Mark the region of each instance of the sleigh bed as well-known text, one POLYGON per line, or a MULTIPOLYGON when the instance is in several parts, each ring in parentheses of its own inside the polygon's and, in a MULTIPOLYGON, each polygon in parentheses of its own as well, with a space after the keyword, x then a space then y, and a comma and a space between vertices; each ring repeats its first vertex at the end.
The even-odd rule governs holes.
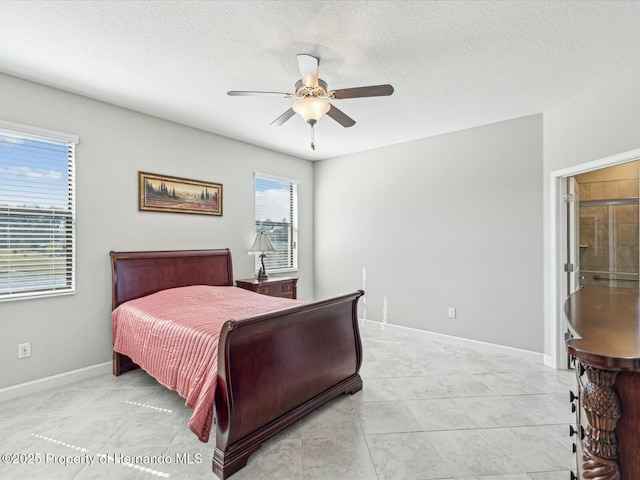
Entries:
MULTIPOLYGON (((215 385, 215 394, 208 395, 213 401, 213 426, 216 443, 213 458, 213 471, 219 478, 225 479, 246 465, 248 458, 265 441, 328 401, 344 393, 355 393, 363 387, 359 371, 362 360, 362 350, 357 317, 357 301, 365 293, 360 290, 353 293, 313 303, 294 302, 293 306, 240 318, 230 318, 223 323, 219 335, 216 353, 209 369, 215 385)), ((112 306, 114 310, 129 301, 123 308, 146 300, 154 303, 155 295, 213 287, 228 287, 222 291, 240 290, 233 286, 232 263, 229 250, 184 250, 180 251, 111 252, 112 278, 112 306)), ((118 375, 139 367, 130 357, 117 351, 114 345, 113 374, 118 375)), ((242 290, 242 295, 263 296, 242 290)), ((164 357, 166 352, 157 352, 158 357, 164 357)))

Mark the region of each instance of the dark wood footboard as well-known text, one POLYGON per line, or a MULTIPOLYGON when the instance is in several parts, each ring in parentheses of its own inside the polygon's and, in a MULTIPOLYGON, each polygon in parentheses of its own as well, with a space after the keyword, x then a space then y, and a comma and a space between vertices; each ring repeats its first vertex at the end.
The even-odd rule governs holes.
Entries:
POLYGON ((242 320, 231 320, 225 324, 221 333, 218 366, 218 379, 215 404, 217 424, 216 445, 213 462, 214 473, 224 479, 244 466, 249 456, 266 440, 328 401, 344 393, 354 393, 363 387, 359 371, 362 361, 362 350, 357 317, 357 301, 365 292, 358 291, 351 294, 242 320))

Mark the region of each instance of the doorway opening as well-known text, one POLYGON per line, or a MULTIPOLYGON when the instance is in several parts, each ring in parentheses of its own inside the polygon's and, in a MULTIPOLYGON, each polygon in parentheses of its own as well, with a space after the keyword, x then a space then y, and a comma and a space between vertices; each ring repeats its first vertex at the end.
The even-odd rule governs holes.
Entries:
POLYGON ((572 177, 578 186, 578 221, 577 238, 573 239, 578 254, 577 273, 578 287, 591 286, 603 286, 619 288, 639 288, 638 274, 639 270, 639 210, 640 180, 639 160, 623 164, 596 170, 572 177))
POLYGON ((640 288, 639 276, 640 270, 639 246, 640 216, 639 206, 640 188, 640 149, 631 151, 552 173, 550 187, 549 270, 546 276, 549 287, 547 322, 551 351, 545 362, 555 368, 566 368, 568 360, 564 344, 567 328, 563 310, 566 298, 577 289, 589 285, 596 285, 620 288, 640 288))
MULTIPOLYGON (((567 296, 579 289, 589 287, 582 294, 597 293, 595 287, 639 289, 639 233, 640 161, 633 161, 622 164, 594 170, 566 178, 566 194, 564 198, 567 205, 567 262, 564 266, 567 276, 567 296)), ((571 332, 565 327, 563 341, 571 337, 571 332)), ((566 367, 571 369, 571 363, 567 357, 566 367)))

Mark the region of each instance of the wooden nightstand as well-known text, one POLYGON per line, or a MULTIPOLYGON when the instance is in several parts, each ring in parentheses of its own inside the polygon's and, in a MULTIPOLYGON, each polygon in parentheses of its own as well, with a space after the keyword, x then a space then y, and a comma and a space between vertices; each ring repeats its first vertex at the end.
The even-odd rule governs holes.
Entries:
POLYGON ((297 277, 271 277, 266 280, 260 281, 256 279, 248 279, 236 280, 236 285, 241 288, 249 290, 258 293, 271 296, 278 297, 297 299, 297 277))

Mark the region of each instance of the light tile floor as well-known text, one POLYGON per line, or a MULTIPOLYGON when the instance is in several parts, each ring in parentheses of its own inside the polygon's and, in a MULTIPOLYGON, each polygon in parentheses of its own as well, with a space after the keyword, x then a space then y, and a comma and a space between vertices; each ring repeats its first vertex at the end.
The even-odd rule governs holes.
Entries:
MULTIPOLYGON (((480 345, 432 339, 412 331, 390 330, 375 322, 360 322, 365 356, 362 371, 364 390, 352 396, 345 395, 322 407, 263 445, 232 480, 419 480, 442 479, 471 480, 567 480, 575 466, 568 430, 572 420, 568 402, 568 388, 575 383, 572 372, 551 370, 544 365, 480 345)), ((0 404, 0 454, 14 454, 15 464, 0 463, 1 480, 82 480, 97 479, 148 480, 161 478, 216 480, 211 470, 212 444, 202 444, 186 427, 190 411, 178 395, 160 386, 141 370, 117 377, 103 375, 0 404), (144 456, 156 461, 145 465, 144 456)))

